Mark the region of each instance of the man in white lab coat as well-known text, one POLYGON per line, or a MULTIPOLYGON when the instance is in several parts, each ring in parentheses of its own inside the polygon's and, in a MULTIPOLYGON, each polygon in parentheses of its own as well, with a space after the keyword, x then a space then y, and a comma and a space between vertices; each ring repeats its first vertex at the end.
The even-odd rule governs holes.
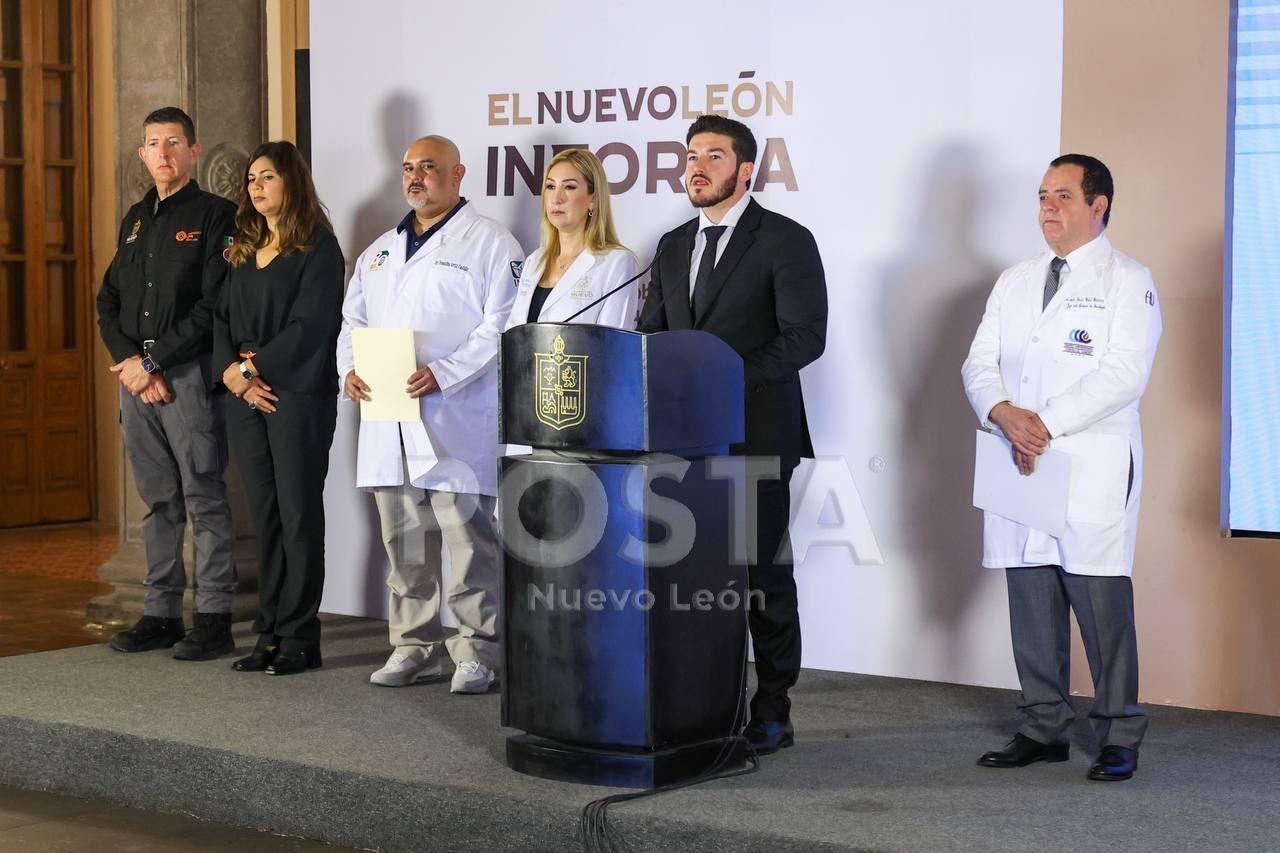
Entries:
POLYGON ((338 345, 338 372, 345 397, 367 400, 371 389, 355 372, 350 330, 361 327, 414 329, 418 369, 405 380, 410 396, 420 399, 421 422, 361 422, 357 458, 357 486, 373 490, 391 568, 388 578, 390 640, 395 649, 384 667, 371 675, 373 685, 400 686, 442 678, 442 645, 457 664, 451 685, 454 693, 486 693, 499 666, 498 607, 500 548, 494 525, 498 446, 496 368, 497 341, 510 311, 524 255, 508 229, 479 213, 459 194, 465 170, 456 145, 443 137, 429 135, 410 144, 403 162, 402 186, 411 210, 398 225, 375 240, 357 260, 343 306, 344 322, 338 345), (447 548, 450 566, 449 605, 458 622, 458 632, 445 643, 441 620, 442 552, 447 548))
POLYGON ((1052 161, 1040 189, 1040 226, 1051 251, 1004 271, 994 287, 962 371, 967 395, 983 426, 996 428, 1012 444, 1013 461, 1024 475, 1034 471, 1037 457, 1050 448, 1072 454, 1072 473, 1065 535, 1060 539, 986 512, 983 565, 1006 570, 1014 655, 1021 686, 1019 731, 1005 748, 983 754, 978 763, 988 767, 1021 767, 1036 761, 1065 761, 1068 757, 1067 731, 1074 717, 1069 695, 1070 607, 1079 623, 1096 693, 1090 717, 1103 750, 1087 774, 1089 779, 1111 781, 1131 778, 1148 721, 1138 705, 1138 668, 1131 576, 1142 482, 1142 447, 1138 405, 1150 373, 1163 324, 1152 275, 1145 267, 1112 248, 1105 234, 1115 191, 1109 170, 1097 158, 1069 153, 1052 161))

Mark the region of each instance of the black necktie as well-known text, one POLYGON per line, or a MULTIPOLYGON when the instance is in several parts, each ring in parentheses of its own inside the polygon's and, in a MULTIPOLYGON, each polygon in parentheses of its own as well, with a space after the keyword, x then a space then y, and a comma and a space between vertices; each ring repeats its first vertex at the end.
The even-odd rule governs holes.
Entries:
POLYGON ((717 245, 718 241, 725 230, 727 226, 709 226, 703 230, 706 240, 695 280, 692 297, 695 317, 699 316, 705 306, 706 290, 715 265, 717 245))
POLYGON ((1044 284, 1042 311, 1047 307, 1060 286, 1060 276, 1062 268, 1066 265, 1066 260, 1056 256, 1051 262, 1049 271, 1044 284))

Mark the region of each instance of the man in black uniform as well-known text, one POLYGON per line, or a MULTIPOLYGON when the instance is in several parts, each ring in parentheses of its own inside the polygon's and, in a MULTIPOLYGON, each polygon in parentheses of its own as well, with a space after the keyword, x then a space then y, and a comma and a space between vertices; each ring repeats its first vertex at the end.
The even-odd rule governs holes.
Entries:
POLYGON ((116 364, 111 368, 121 383, 121 425, 138 492, 148 509, 143 524, 147 568, 144 616, 130 629, 116 634, 109 643, 117 651, 134 652, 173 647, 175 659, 205 660, 236 651, 229 631, 234 583, 231 515, 223 473, 228 458, 222 406, 210 391, 216 378, 210 371, 212 314, 228 268, 224 255, 233 236, 235 207, 227 200, 200 190, 190 174, 200 152, 191 118, 175 106, 152 111, 144 121, 144 143, 138 152, 156 184, 123 218, 116 255, 106 272, 97 300, 101 335, 116 364), (196 613, 194 630, 187 636, 183 620, 183 597, 186 585, 182 543, 188 512, 192 520, 196 559, 195 578, 196 613))

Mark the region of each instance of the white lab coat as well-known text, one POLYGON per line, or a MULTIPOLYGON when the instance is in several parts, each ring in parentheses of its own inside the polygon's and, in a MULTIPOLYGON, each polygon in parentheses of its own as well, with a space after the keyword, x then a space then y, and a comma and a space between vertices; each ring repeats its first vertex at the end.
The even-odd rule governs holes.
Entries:
MULTIPOLYGON (((637 263, 635 256, 627 249, 617 248, 596 256, 586 251, 582 252, 565 271, 548 296, 539 315, 538 322, 562 322, 609 291, 636 275, 637 263)), ((574 319, 574 323, 604 325, 633 331, 638 317, 639 281, 630 284, 574 319)), ((541 274, 544 250, 540 248, 532 253, 525 263, 507 325, 509 329, 527 322, 530 300, 541 274)))
POLYGON ((418 365, 430 367, 442 390, 420 397, 421 423, 361 422, 359 433, 356 478, 358 487, 402 485, 401 440, 411 481, 417 487, 460 493, 496 495, 497 435, 496 357, 499 334, 506 325, 524 252, 509 231, 497 222, 478 213, 468 202, 406 263, 406 235, 393 228, 377 239, 360 255, 346 293, 337 359, 340 386, 354 366, 350 329, 357 327, 414 329, 418 365))
POLYGON ((1043 287, 1053 255, 1049 252, 1006 270, 995 284, 962 371, 966 392, 978 417, 988 428, 987 414, 1001 400, 1037 412, 1052 436, 1050 447, 1073 456, 1065 535, 1060 540, 991 513, 984 514, 984 565, 993 568, 1059 564, 1072 575, 1129 576, 1132 572, 1142 480, 1143 458, 1138 402, 1147 384, 1162 329, 1159 302, 1150 270, 1112 248, 1104 234, 1070 254, 1061 287, 1042 312, 1043 287), (1133 489, 1126 498, 1131 457, 1133 468, 1133 489))

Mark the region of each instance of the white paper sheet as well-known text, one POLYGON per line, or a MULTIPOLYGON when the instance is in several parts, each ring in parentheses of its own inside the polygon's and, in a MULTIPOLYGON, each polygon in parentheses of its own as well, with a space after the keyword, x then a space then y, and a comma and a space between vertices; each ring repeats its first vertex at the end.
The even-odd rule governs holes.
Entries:
POLYGON ((974 506, 1056 537, 1062 537, 1065 532, 1072 459, 1070 454, 1049 449, 1038 458, 1035 470, 1031 475, 1022 476, 1013 460, 1011 444, 1001 436, 977 430, 973 502, 974 506))
POLYGON ((353 328, 352 343, 356 374, 369 386, 371 400, 360 402, 361 420, 368 421, 410 422, 420 421, 421 413, 419 401, 409 396, 406 390, 407 379, 417 368, 413 330, 390 328, 353 328))

